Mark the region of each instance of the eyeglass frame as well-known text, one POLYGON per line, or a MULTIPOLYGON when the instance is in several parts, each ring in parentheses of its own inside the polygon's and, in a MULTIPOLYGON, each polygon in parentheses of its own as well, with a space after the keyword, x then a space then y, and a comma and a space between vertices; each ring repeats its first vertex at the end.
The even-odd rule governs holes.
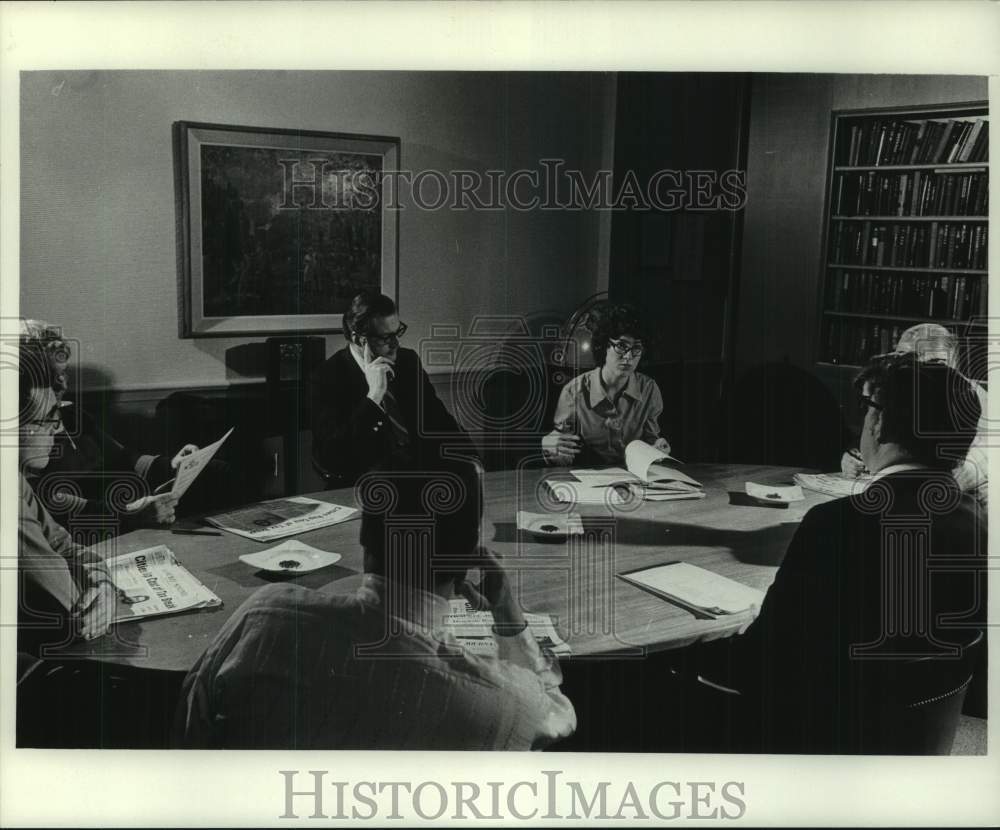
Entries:
POLYGON ((609 339, 608 344, 615 352, 619 357, 634 356, 638 358, 642 356, 645 350, 645 346, 640 343, 636 343, 631 346, 625 346, 624 352, 620 347, 624 344, 620 338, 615 340, 609 339))
POLYGON ((398 343, 400 339, 404 336, 408 328, 407 323, 401 322, 399 326, 395 332, 380 335, 376 334, 370 334, 366 335, 367 341, 374 345, 380 345, 387 344, 394 340, 398 343))
POLYGON ((59 432, 64 427, 63 422, 59 409, 54 417, 49 418, 28 420, 23 422, 22 426, 30 437, 39 433, 43 427, 47 428, 49 432, 54 434, 59 432))
POLYGON ((873 408, 878 411, 884 411, 884 406, 873 400, 872 396, 859 393, 858 400, 859 409, 862 415, 866 415, 869 408, 873 408))

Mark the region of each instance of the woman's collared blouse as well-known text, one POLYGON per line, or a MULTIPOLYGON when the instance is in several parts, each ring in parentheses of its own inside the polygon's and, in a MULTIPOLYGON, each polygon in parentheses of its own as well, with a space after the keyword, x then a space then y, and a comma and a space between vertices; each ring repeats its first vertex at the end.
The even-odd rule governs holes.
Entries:
POLYGON ((632 440, 642 440, 651 444, 660 436, 659 418, 663 410, 663 400, 657 384, 649 377, 637 372, 633 374, 615 402, 608 399, 600 376, 601 368, 597 367, 574 378, 563 388, 555 411, 554 422, 556 430, 579 435, 583 443, 583 450, 574 463, 586 466, 593 461, 600 464, 623 465, 625 448, 632 440))

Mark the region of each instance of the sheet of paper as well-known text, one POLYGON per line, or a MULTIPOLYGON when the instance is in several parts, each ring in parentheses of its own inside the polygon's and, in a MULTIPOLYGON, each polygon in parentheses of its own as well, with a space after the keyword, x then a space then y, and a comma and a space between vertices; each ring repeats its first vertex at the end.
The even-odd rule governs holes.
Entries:
POLYGON ((679 562, 619 575, 622 579, 647 588, 668 598, 675 598, 681 602, 702 610, 711 615, 732 614, 748 610, 752 604, 760 606, 764 598, 763 592, 699 567, 687 563, 679 562))
POLYGON ((178 500, 180 499, 198 476, 203 468, 209 463, 223 443, 228 439, 234 428, 230 428, 219 440, 210 445, 183 457, 179 463, 171 492, 178 500))
POLYGON ((105 560, 109 573, 121 595, 116 611, 115 622, 168 614, 198 608, 218 606, 222 604, 221 600, 182 565, 168 547, 162 545, 118 556, 105 560))
POLYGON ((661 463, 664 460, 677 460, 663 452, 642 441, 637 440, 628 443, 625 453, 627 470, 650 487, 667 489, 692 490, 701 487, 700 483, 680 471, 661 463))
POLYGON ((205 518, 209 523, 223 530, 257 541, 271 541, 324 527, 350 519, 358 512, 356 508, 347 507, 302 497, 291 497, 261 503, 237 510, 205 518))
POLYGON ((872 476, 853 477, 849 478, 839 473, 825 474, 811 474, 797 473, 793 477, 796 482, 804 488, 829 495, 841 497, 856 494, 862 492, 871 480, 872 476))
POLYGON ((577 513, 560 514, 534 513, 527 511, 517 511, 516 516, 517 529, 541 535, 582 535, 584 531, 581 515, 577 513))
POLYGON ((706 497, 706 493, 701 490, 690 492, 674 492, 647 488, 644 492, 643 497, 645 501, 657 502, 664 501, 685 500, 702 499, 706 497))
POLYGON ((746 481, 745 486, 746 493, 752 497, 767 502, 791 502, 804 500, 804 495, 800 486, 796 485, 790 486, 778 486, 764 485, 746 481))

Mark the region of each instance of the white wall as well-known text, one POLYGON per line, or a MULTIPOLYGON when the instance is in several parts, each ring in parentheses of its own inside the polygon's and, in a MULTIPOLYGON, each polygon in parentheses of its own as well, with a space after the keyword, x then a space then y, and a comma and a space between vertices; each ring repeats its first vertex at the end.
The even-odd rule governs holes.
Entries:
MULTIPOLYGON (((179 339, 177 332, 176 242, 171 124, 177 120, 399 136, 404 169, 537 169, 540 158, 559 157, 571 167, 593 172, 608 156, 608 119, 614 92, 613 76, 582 73, 538 74, 378 72, 34 72, 21 75, 21 313, 61 324, 68 336, 79 338, 87 385, 132 388, 148 385, 214 385, 241 377, 224 363, 226 349, 261 338, 179 339)), ((522 314, 550 309, 567 315, 581 299, 606 284, 606 223, 592 214, 567 211, 437 212, 408 209, 401 212, 399 228, 399 304, 415 343, 435 323, 467 324, 477 313, 522 314)), ((337 335, 329 339, 328 354, 342 344, 337 335)), ((258 366, 245 372, 258 377, 258 366)))

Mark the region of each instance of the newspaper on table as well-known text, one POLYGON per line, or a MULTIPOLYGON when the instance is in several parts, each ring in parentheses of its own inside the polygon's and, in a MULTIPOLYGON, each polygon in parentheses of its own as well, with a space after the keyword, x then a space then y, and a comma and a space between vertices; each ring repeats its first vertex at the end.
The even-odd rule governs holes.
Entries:
MULTIPOLYGON (((444 623, 445 627, 465 649, 474 654, 487 657, 496 656, 498 649, 497 643, 492 630, 494 620, 491 612, 473 610, 465 598, 454 598, 450 600, 450 612, 446 617, 444 623)), ((531 632, 540 648, 546 649, 555 655, 571 654, 571 648, 558 634, 551 618, 547 615, 525 613, 525 619, 531 632)))
POLYGON ((265 542, 299 534, 345 521, 357 513, 357 509, 316 500, 305 497, 292 497, 263 502, 206 518, 209 523, 225 531, 257 541, 265 542))
POLYGON ((840 473, 824 474, 814 474, 796 473, 793 477, 798 484, 804 488, 828 495, 840 497, 861 494, 873 477, 870 476, 848 477, 840 473))
POLYGON ((115 622, 175 613, 200 608, 221 606, 223 601, 182 565, 168 547, 161 545, 122 555, 106 560, 106 565, 119 593, 115 622))

